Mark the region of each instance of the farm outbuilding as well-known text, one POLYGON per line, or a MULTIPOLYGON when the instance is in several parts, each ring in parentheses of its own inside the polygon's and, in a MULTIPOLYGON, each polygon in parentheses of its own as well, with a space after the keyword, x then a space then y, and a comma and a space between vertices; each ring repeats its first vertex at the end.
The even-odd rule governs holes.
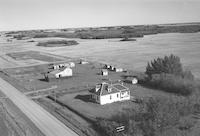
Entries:
POLYGON ((80 60, 80 64, 87 64, 90 63, 84 60, 80 60))
POLYGON ((114 71, 115 69, 115 67, 114 66, 110 66, 110 70, 114 71))
POLYGON ((105 67, 106 69, 110 69, 112 67, 110 65, 106 64, 105 67))
POLYGON ((75 67, 75 63, 73 62, 69 62, 69 64, 71 68, 74 67, 75 67))
POLYGON ((103 76, 107 76, 108 74, 108 70, 104 69, 103 70, 102 68, 101 73, 103 76))
POLYGON ((75 63, 74 62, 71 62, 67 63, 63 63, 55 65, 53 65, 53 69, 58 69, 66 67, 73 68, 71 67, 75 67, 75 63))
POLYGON ((64 64, 59 64, 61 68, 64 67, 70 67, 70 64, 68 63, 62 63, 64 64))
POLYGON ((58 69, 50 72, 49 74, 52 78, 52 76, 56 78, 64 77, 68 77, 73 75, 72 70, 73 69, 66 67, 68 68, 58 69))
POLYGON ((115 66, 114 71, 117 72, 123 72, 123 69, 121 68, 116 68, 115 66))
POLYGON ((53 65, 53 69, 55 69, 55 70, 60 68, 59 65, 53 65))

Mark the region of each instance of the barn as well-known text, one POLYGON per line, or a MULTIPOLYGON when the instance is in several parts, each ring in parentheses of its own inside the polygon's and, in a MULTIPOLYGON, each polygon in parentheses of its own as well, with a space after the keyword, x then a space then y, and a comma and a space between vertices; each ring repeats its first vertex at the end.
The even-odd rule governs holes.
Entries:
POLYGON ((121 68, 116 68, 115 66, 114 71, 117 72, 123 72, 123 69, 121 68))

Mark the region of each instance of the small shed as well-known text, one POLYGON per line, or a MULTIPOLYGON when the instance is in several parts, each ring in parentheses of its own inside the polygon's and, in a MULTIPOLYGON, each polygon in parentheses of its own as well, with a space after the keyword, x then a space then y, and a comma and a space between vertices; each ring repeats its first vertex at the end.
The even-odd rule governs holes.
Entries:
POLYGON ((59 65, 53 65, 53 69, 56 69, 54 70, 59 69, 59 65))
POLYGON ((101 73, 103 76, 107 76, 108 74, 108 70, 104 69, 103 70, 102 68, 101 73))
POLYGON ((105 67, 106 69, 110 69, 112 67, 110 65, 106 64, 105 67))
POLYGON ((115 67, 114 66, 110 66, 110 70, 114 71, 115 69, 115 67))
POLYGON ((74 67, 75 67, 75 63, 73 62, 69 62, 69 64, 71 68, 74 67))
POLYGON ((123 72, 123 69, 121 68, 114 68, 114 71, 117 72, 123 72))
POLYGON ((80 64, 87 64, 90 63, 84 60, 80 60, 80 64))
POLYGON ((70 67, 70 64, 69 63, 65 63, 64 62, 63 67, 70 67))
POLYGON ((65 66, 65 64, 59 64, 60 69, 61 68, 65 66))

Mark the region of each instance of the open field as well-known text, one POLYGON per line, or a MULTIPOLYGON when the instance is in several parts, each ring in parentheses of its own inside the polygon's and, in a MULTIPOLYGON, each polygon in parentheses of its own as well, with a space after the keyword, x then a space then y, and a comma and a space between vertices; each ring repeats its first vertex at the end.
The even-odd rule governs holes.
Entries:
POLYGON ((67 59, 67 57, 63 57, 46 53, 44 53, 37 51, 24 51, 20 52, 10 52, 4 55, 0 56, 1 64, 3 68, 17 67, 30 66, 41 64, 46 64, 51 62, 62 61, 67 59))
POLYGON ((28 62, 32 62, 32 64, 24 63, 20 61, 16 61, 11 58, 6 56, 5 54, 14 52, 32 51, 37 51, 58 56, 78 58, 85 58, 89 60, 112 64, 120 66, 131 70, 143 72, 148 61, 160 56, 168 55, 172 53, 180 57, 182 62, 185 69, 190 69, 194 73, 195 77, 200 78, 200 68, 199 57, 200 51, 199 46, 200 33, 169 33, 167 34, 161 34, 144 36, 143 38, 136 38, 135 42, 130 41, 122 42, 118 41, 121 39, 103 39, 99 40, 95 39, 91 39, 63 38, 52 37, 46 38, 33 38, 34 42, 27 42, 30 40, 13 40, 13 42, 6 42, 7 37, 1 37, 0 46, 1 48, 0 67, 5 68, 9 67, 33 65, 35 64, 39 64, 38 61, 32 60, 28 62), (40 47, 35 45, 40 41, 57 40, 75 40, 79 43, 77 46, 55 47, 40 47))

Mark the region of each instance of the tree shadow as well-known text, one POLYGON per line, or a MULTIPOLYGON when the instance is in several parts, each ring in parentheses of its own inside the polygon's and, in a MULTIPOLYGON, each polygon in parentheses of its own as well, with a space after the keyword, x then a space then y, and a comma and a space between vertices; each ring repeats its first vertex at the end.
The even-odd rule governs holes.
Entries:
POLYGON ((103 75, 101 74, 103 73, 100 72, 96 73, 96 75, 103 75))
POLYGON ((93 101, 90 94, 88 95, 78 95, 74 98, 76 99, 83 100, 81 101, 88 102, 93 102, 93 101))
POLYGON ((120 77, 123 79, 127 79, 129 77, 134 77, 131 75, 121 75, 120 77))
POLYGON ((41 80, 39 81, 45 82, 49 82, 47 79, 43 78, 42 78, 38 80, 41 80))
POLYGON ((132 81, 125 79, 121 81, 123 81, 123 82, 128 84, 132 84, 132 81))

